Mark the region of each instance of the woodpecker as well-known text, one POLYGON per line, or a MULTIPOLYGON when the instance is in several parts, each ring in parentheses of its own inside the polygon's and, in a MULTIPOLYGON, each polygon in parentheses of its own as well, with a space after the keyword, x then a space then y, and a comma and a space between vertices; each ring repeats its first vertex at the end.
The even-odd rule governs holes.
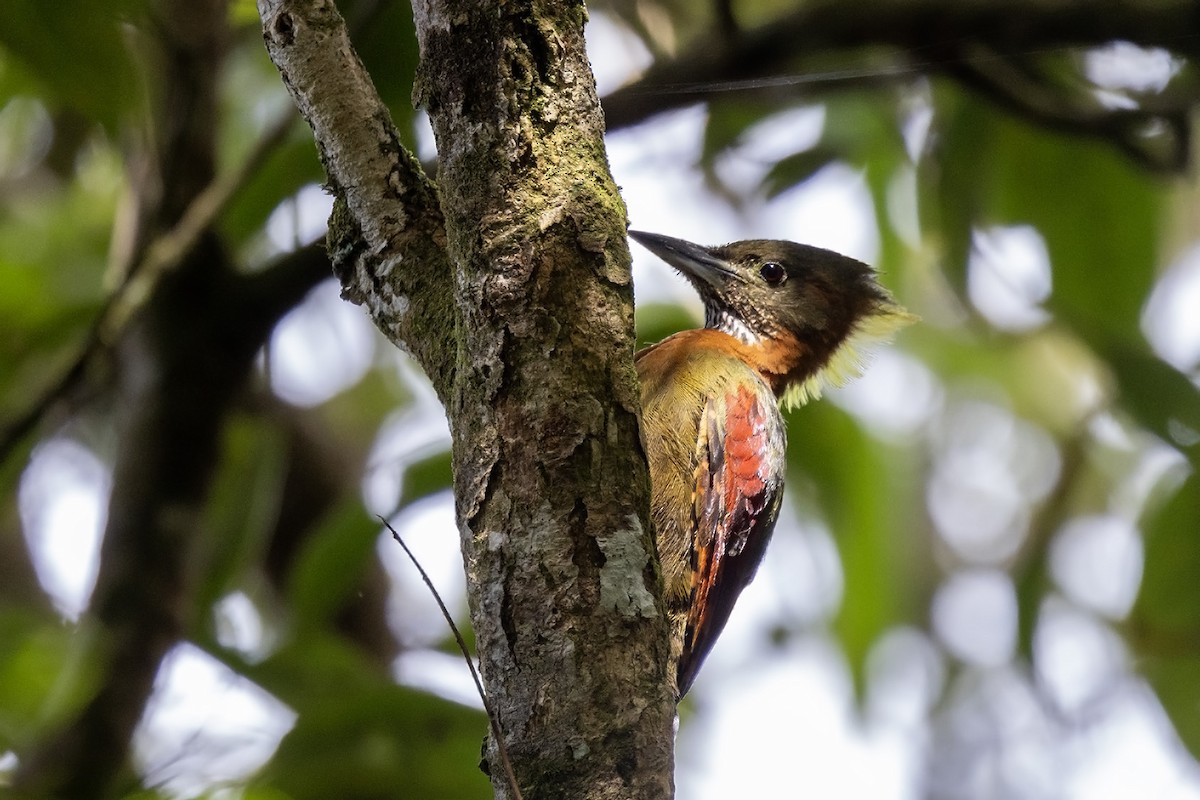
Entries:
POLYGON ((671 653, 678 699, 685 695, 727 621, 738 596, 754 577, 775 525, 783 494, 786 436, 781 408, 799 405, 859 374, 864 346, 889 340, 897 330, 916 320, 880 286, 870 266, 832 251, 781 240, 748 240, 710 248, 659 234, 630 231, 630 236, 683 275, 699 293, 705 309, 705 328, 682 331, 639 351, 634 358, 641 383, 642 435, 650 467, 652 512, 672 629, 671 653))

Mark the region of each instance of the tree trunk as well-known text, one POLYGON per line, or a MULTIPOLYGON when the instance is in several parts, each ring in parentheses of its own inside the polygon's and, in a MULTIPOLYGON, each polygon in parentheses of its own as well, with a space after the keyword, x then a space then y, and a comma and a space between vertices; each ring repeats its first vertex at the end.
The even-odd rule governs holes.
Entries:
MULTIPOLYGON (((648 513, 648 476, 637 427, 638 388, 633 365, 632 297, 623 205, 607 168, 601 113, 584 47, 582 3, 415 3, 422 58, 417 96, 430 112, 439 146, 440 197, 433 193, 412 156, 403 151, 334 10, 326 0, 259 0, 268 48, 314 132, 337 199, 330 241, 347 296, 367 305, 380 328, 419 360, 447 405, 453 436, 457 514, 482 672, 525 798, 663 798, 672 796, 673 702, 666 673, 667 629, 648 513)), ((492 741, 487 753, 497 797, 511 796, 492 741)))

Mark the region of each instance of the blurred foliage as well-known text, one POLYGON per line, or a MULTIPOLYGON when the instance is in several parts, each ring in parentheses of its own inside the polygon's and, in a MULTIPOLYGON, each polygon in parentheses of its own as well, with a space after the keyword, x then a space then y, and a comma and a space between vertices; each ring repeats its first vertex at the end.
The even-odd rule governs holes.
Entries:
MULTIPOLYGON (((881 66, 811 89, 799 82, 762 92, 714 91, 696 164, 714 198, 747 219, 836 164, 862 176, 878 231, 878 269, 901 300, 925 319, 879 360, 892 368, 870 408, 841 393, 789 416, 789 504, 800 522, 777 531, 780 538, 826 532, 837 547, 840 592, 822 618, 786 618, 761 636, 764 648, 798 636, 824 637, 840 646, 859 698, 867 698, 888 637, 902 630, 921 637, 948 678, 923 705, 930 774, 969 773, 1021 736, 972 703, 1000 675, 1025 687, 1063 743, 1083 735, 1131 687, 1149 687, 1175 727, 1163 736, 1200 755, 1200 460, 1199 348, 1169 364, 1148 338, 1150 298, 1167 273, 1196 268, 1195 175, 1154 172, 1101 129, 1088 137, 1051 129, 932 70, 882 81, 890 54, 874 49, 827 59, 881 66), (1117 676, 1063 692, 1044 634, 1064 606, 1120 645, 1100 671, 1117 676), (723 158, 753 150, 754 133, 783 115, 806 109, 821 113, 820 137, 760 155, 761 178, 751 187, 727 179, 723 158), (948 588, 982 573, 1001 576, 1012 597, 1011 630, 964 630, 948 588), (1030 231, 1045 251, 1046 288, 988 251, 988 241, 1030 231), (997 274, 1022 312, 1008 315, 990 302, 997 274), (1109 530, 1133 532, 1114 558, 1099 537, 1109 530), (1001 657, 972 645, 974 634, 1001 643, 1001 657), (964 717, 995 734, 967 741, 964 717)), ((448 636, 405 639, 400 588, 424 592, 414 577, 396 577, 380 567, 377 513, 396 514, 451 487, 447 437, 429 434, 428 392, 379 337, 364 375, 299 409, 272 395, 273 346, 227 425, 197 550, 185 638, 216 664, 274 696, 298 716, 280 743, 247 770, 181 784, 169 760, 146 767, 137 797, 202 796, 231 785, 248 798, 486 797, 489 785, 476 767, 485 726, 479 713, 395 680, 390 654, 445 649, 448 636), (286 536, 310 503, 313 515, 299 541, 286 536)), ((111 2, 9 0, 0 14, 0 427, 26 413, 76 359, 113 288, 110 264, 155 74, 144 62, 147 0, 111 2)), ((96 689, 88 653, 105 644, 87 614, 75 620, 43 573, 54 500, 79 487, 70 474, 35 486, 32 466, 55 441, 74 440, 111 466, 121 431, 108 359, 96 358, 78 392, 47 406, 34 433, 12 444, 0 475, 0 787, 17 754, 78 711, 96 689)), ((250 170, 216 228, 247 274, 296 244, 277 232, 301 214, 294 196, 322 178, 308 130, 296 121, 250 170)), ((241 170, 258 140, 293 112, 263 48, 253 1, 230 4, 230 41, 217 126, 221 174, 241 170)), ((805 4, 782 0, 706 4, 610 0, 592 5, 661 61, 683 54, 707 36, 735 37, 723 8, 745 29, 768 24, 805 4)), ((340 2, 403 136, 415 147, 419 120, 408 101, 417 55, 409 6, 388 0, 340 2)), ((1121 109, 1175 102, 1195 83, 1193 65, 1178 58, 1158 89, 1129 90, 1097 83, 1082 50, 1030 54, 1028 75, 1044 74, 1065 101, 1119 97, 1121 109)), ((638 306, 639 341, 645 344, 696 322, 678 306, 651 302, 638 306)), ((58 559, 90 558, 84 536, 54 550, 58 559)), ((703 699, 685 709, 684 726, 703 722, 703 699)))

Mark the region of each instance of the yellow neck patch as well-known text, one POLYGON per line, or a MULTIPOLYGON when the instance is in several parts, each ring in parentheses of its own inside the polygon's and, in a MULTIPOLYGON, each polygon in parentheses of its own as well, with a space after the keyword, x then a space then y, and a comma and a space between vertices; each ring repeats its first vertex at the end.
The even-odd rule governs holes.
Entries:
POLYGON ((858 322, 850 333, 836 349, 825 364, 804 380, 794 383, 785 390, 781 399, 781 406, 787 411, 819 398, 825 389, 838 387, 861 375, 874 347, 889 342, 899 330, 918 321, 920 317, 908 311, 897 303, 885 301, 874 312, 858 322))

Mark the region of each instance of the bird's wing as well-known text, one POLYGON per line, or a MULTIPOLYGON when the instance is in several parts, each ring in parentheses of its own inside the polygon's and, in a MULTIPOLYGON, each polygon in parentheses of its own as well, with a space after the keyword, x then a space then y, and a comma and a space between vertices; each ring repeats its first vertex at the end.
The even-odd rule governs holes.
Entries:
POLYGON ((784 425, 774 398, 766 388, 742 385, 722 396, 708 399, 701 419, 697 447, 692 519, 694 533, 691 556, 693 576, 683 649, 677 672, 679 696, 687 691, 706 656, 722 630, 742 589, 750 582, 765 551, 782 499, 785 443, 784 425))

